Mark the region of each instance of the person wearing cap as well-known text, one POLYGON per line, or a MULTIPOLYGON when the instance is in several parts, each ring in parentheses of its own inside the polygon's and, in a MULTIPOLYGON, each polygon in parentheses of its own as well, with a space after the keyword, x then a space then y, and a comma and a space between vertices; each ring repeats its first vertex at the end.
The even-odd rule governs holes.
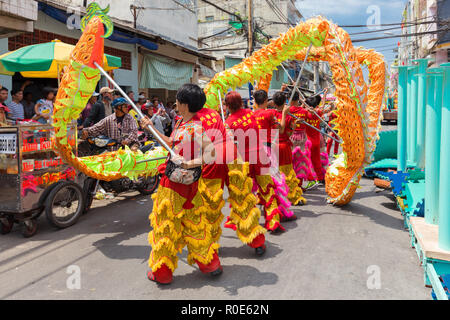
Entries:
POLYGON ((113 112, 113 110, 111 104, 113 100, 113 96, 112 95, 114 91, 114 90, 108 87, 102 87, 99 92, 101 96, 101 103, 103 103, 104 108, 105 112, 105 116, 108 116, 112 114, 113 112))
POLYGON ((117 98, 112 103, 115 112, 111 115, 103 119, 91 127, 83 129, 81 137, 85 139, 90 136, 93 137, 101 135, 104 135, 115 140, 119 143, 111 149, 116 150, 121 146, 128 145, 133 151, 137 151, 139 145, 137 133, 138 129, 136 122, 133 117, 128 114, 128 101, 124 98, 117 98))
POLYGON ((94 92, 90 100, 88 101, 91 103, 91 107, 88 115, 85 119, 82 124, 82 128, 86 128, 94 125, 100 121, 105 118, 105 109, 104 105, 100 100, 99 102, 98 98, 100 94, 95 92, 94 92))

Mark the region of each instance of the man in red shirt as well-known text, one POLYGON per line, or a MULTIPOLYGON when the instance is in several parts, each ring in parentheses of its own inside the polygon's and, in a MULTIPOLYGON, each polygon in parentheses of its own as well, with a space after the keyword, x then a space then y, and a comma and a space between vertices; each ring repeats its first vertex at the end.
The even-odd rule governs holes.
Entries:
POLYGON ((256 182, 258 189, 258 194, 260 198, 260 203, 265 207, 265 228, 273 232, 283 231, 285 230, 280 223, 280 214, 282 212, 274 191, 275 186, 269 171, 270 167, 270 159, 264 151, 262 144, 269 142, 271 133, 267 134, 258 129, 258 116, 260 119, 260 123, 271 124, 266 126, 270 133, 273 124, 276 120, 275 118, 276 110, 263 110, 255 98, 257 110, 253 113, 248 109, 242 108, 242 99, 238 92, 232 91, 227 94, 225 98, 225 103, 230 114, 226 121, 226 123, 233 132, 234 136, 238 143, 238 149, 240 154, 244 161, 250 164, 250 175, 256 182))
MULTIPOLYGON (((318 131, 306 125, 306 133, 308 138, 311 142, 311 161, 318 180, 323 183, 325 173, 323 169, 321 160, 320 151, 320 145, 321 133, 318 131)), ((320 105, 321 99, 320 95, 315 95, 317 96, 310 97, 305 100, 305 108, 308 112, 305 121, 309 124, 320 130, 320 126, 321 120, 312 112, 316 107, 320 105)), ((322 115, 322 110, 316 110, 317 115, 321 117, 322 115)))
POLYGON ((262 255, 265 251, 265 229, 259 225, 260 210, 256 206, 257 198, 253 195, 251 190, 245 190, 244 186, 248 177, 243 166, 235 161, 237 155, 236 150, 231 134, 227 130, 218 112, 214 110, 206 108, 202 108, 196 115, 196 120, 201 122, 205 132, 214 144, 216 157, 215 161, 204 166, 202 172, 202 176, 199 182, 199 191, 207 208, 206 218, 211 226, 214 239, 217 243, 222 233, 221 224, 223 217, 221 210, 224 204, 223 195, 224 184, 227 185, 229 192, 229 199, 232 208, 230 216, 236 223, 235 229, 240 240, 244 243, 255 249, 256 255, 262 255), (247 199, 248 206, 243 206, 243 199, 247 199))
MULTIPOLYGON (((279 157, 279 171, 285 175, 285 179, 289 190, 288 193, 288 200, 295 205, 305 204, 306 200, 302 197, 303 193, 301 187, 299 186, 300 182, 297 178, 292 163, 292 142, 290 141, 290 137, 296 125, 296 121, 288 115, 289 107, 285 105, 286 97, 282 91, 274 93, 273 100, 277 109, 276 117, 277 123, 280 128, 280 132, 278 141, 274 141, 274 143, 278 143, 279 157)), ((288 221, 296 218, 292 213, 287 218, 288 221)))
MULTIPOLYGON (((293 152, 292 156, 293 160, 293 166, 300 184, 298 185, 301 187, 304 180, 309 181, 313 181, 317 178, 314 173, 314 169, 311 160, 311 141, 309 141, 306 132, 306 124, 299 122, 301 123, 297 123, 296 127, 290 139, 293 144, 293 152)), ((308 115, 308 111, 299 105, 299 94, 297 91, 293 97, 291 106, 289 110, 291 114, 300 119, 305 120, 308 115)))

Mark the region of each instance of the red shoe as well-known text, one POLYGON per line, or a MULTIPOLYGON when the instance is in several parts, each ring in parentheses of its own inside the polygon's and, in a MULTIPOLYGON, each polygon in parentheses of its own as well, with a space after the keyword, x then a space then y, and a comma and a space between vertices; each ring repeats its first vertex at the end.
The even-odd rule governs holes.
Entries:
POLYGON ((254 240, 250 243, 247 245, 251 247, 252 248, 257 248, 263 246, 265 242, 265 235, 263 234, 261 234, 254 238, 254 240))
POLYGON ((169 284, 171 283, 173 279, 173 275, 171 270, 164 264, 156 271, 152 273, 151 269, 147 274, 148 279, 152 281, 156 282, 160 284, 169 284))
POLYGON ((217 253, 214 253, 213 258, 213 260, 207 265, 204 264, 196 260, 196 262, 198 265, 201 272, 206 274, 210 274, 214 276, 220 275, 222 273, 223 269, 220 263, 219 257, 218 257, 217 253))
POLYGON ((259 256, 263 255, 265 253, 266 249, 265 242, 265 238, 264 234, 261 234, 254 238, 254 240, 250 243, 247 245, 255 249, 255 253, 259 256))
POLYGON ((236 223, 235 225, 231 220, 229 216, 228 215, 227 220, 224 225, 225 228, 233 229, 235 232, 237 229, 236 223))

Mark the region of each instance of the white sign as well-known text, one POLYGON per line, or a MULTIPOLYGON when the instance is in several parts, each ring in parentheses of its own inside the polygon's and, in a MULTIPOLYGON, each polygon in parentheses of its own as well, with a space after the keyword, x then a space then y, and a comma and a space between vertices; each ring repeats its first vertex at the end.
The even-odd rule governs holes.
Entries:
POLYGON ((16 134, 14 133, 0 133, 0 154, 15 154, 16 152, 17 141, 16 140, 16 134))

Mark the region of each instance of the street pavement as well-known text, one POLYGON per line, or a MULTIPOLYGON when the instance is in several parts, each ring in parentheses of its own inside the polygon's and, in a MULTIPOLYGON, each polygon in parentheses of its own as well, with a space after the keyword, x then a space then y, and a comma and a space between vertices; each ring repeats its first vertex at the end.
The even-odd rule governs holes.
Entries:
MULTIPOLYGON (((12 233, 0 237, 0 299, 228 299, 232 300, 253 299, 430 299, 430 290, 423 285, 423 272, 415 251, 411 248, 408 233, 403 227, 403 222, 400 212, 396 210, 392 197, 388 191, 377 192, 372 180, 363 179, 359 190, 350 204, 340 209, 327 204, 323 186, 305 193, 308 205, 293 208, 299 219, 285 224, 287 232, 277 235, 267 234, 267 253, 262 257, 255 257, 253 249, 243 245, 232 230, 226 228, 220 241, 221 247, 219 252, 224 272, 217 279, 201 273, 196 266, 188 266, 186 250, 182 252, 172 285, 162 287, 146 279, 146 273, 150 247, 147 243, 147 235, 150 229, 148 217, 152 207, 151 198, 134 193, 129 193, 111 200, 95 200, 92 209, 80 219, 76 225, 64 230, 56 230, 49 226, 44 216, 40 216, 37 235, 29 239, 22 238, 19 227, 15 226, 12 233), (73 269, 80 272, 80 288, 73 287, 73 269)), ((229 213, 228 203, 223 210, 225 214, 229 213)))

